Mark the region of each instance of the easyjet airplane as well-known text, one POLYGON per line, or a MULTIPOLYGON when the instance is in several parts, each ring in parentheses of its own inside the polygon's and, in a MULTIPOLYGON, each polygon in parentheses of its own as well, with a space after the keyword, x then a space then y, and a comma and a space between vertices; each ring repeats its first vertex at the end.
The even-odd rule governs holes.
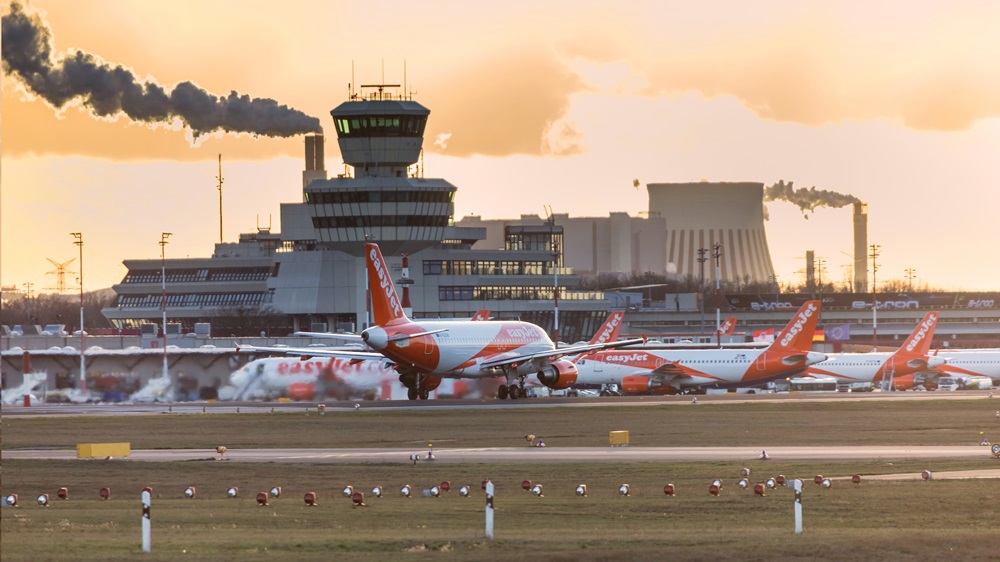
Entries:
POLYGON ((503 376, 507 382, 498 389, 498 398, 517 398, 524 395, 524 381, 527 376, 536 375, 540 383, 554 389, 565 389, 576 383, 577 366, 565 357, 589 351, 621 347, 642 343, 641 339, 614 341, 557 348, 541 328, 534 324, 518 321, 414 321, 405 316, 393 283, 377 244, 369 243, 365 246, 374 324, 362 333, 362 341, 379 353, 280 348, 258 348, 293 354, 369 359, 383 356, 394 364, 411 399, 424 398, 441 383, 442 378, 477 378, 503 376))
POLYGON ((974 379, 980 377, 988 377, 994 381, 1000 381, 1000 351, 994 350, 977 350, 971 349, 936 352, 934 357, 940 358, 942 363, 927 371, 909 377, 893 379, 893 387, 898 390, 912 389, 916 384, 922 384, 928 388, 936 388, 938 379, 945 377, 957 379, 974 379))
POLYGON ((872 382, 879 385, 886 378, 892 381, 895 388, 897 384, 905 385, 907 380, 912 381, 912 375, 916 372, 941 366, 947 361, 942 357, 929 355, 931 342, 939 316, 939 312, 929 312, 895 352, 849 353, 830 354, 827 360, 819 365, 808 367, 806 374, 816 376, 832 376, 839 382, 872 382))
POLYGON ((638 349, 600 351, 584 354, 577 362, 577 382, 587 384, 618 384, 624 394, 638 394, 650 392, 673 394, 683 389, 702 386, 742 386, 753 385, 802 372, 806 367, 827 359, 825 354, 810 351, 814 332, 820 311, 820 301, 807 301, 771 345, 763 349, 706 349, 702 350, 638 349))

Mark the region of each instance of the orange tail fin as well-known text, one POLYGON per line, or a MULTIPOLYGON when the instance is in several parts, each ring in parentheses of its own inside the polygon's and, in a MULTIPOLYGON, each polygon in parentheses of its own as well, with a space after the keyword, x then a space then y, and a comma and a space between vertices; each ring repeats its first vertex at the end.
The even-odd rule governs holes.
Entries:
POLYGON ((366 243, 366 258, 369 282, 369 288, 371 295, 374 325, 381 326, 408 321, 404 314, 387 266, 377 244, 366 243))
POLYGON ((605 322, 595 334, 590 342, 591 345, 608 342, 617 341, 623 322, 624 312, 620 311, 611 312, 605 322))
POLYGON ((727 317, 718 328, 717 332, 723 335, 729 335, 734 333, 737 321, 737 317, 733 316, 731 317, 727 317))
POLYGON ((489 319, 490 309, 480 309, 472 316, 471 321, 488 321, 489 319))
POLYGON ((820 312, 821 302, 817 300, 811 300, 805 302, 792 319, 781 331, 776 337, 773 346, 803 351, 809 351, 812 345, 813 337, 820 312))
POLYGON ((939 316, 939 312, 933 311, 928 313, 904 342, 898 352, 908 355, 927 356, 930 351, 930 346, 939 316))

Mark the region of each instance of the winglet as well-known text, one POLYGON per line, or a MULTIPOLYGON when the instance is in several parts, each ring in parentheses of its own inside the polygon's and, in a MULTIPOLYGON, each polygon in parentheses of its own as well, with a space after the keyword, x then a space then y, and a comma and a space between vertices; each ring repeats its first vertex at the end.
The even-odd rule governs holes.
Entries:
POLYGON ((404 314, 387 266, 377 244, 371 243, 366 243, 366 258, 369 282, 369 289, 371 294, 374 325, 381 326, 408 321, 404 314))
POLYGON ((939 316, 938 311, 933 311, 927 313, 923 319, 904 342, 897 352, 909 356, 927 356, 930 352, 930 346, 939 316))
POLYGON ((804 351, 811 350, 815 328, 819 317, 821 302, 817 300, 806 301, 791 320, 776 337, 772 346, 804 351))

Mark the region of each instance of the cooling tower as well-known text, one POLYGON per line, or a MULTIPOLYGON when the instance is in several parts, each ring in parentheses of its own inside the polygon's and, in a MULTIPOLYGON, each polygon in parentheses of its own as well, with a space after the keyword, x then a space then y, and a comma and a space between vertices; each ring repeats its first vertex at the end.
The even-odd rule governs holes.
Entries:
POLYGON ((729 183, 704 183, 660 183, 647 185, 650 213, 658 213, 666 219, 667 240, 666 245, 668 269, 675 267, 678 274, 698 279, 700 275, 698 256, 698 248, 706 248, 704 270, 706 283, 714 279, 715 264, 712 248, 717 241, 723 245, 720 267, 721 279, 734 282, 768 282, 772 280, 774 272, 765 234, 763 211, 763 184, 751 182, 729 183))

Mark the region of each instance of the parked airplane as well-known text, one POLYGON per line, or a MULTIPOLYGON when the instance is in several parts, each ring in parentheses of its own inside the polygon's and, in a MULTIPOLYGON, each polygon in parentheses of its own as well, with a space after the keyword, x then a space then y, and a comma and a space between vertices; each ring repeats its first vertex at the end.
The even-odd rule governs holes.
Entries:
POLYGON ((810 351, 814 332, 820 311, 820 301, 807 301, 771 345, 763 349, 706 349, 702 350, 638 349, 600 351, 584 354, 577 362, 578 371, 577 382, 585 384, 617 384, 625 394, 638 394, 650 392, 673 394, 683 389, 704 386, 744 386, 758 384, 799 373, 808 366, 825 360, 827 355, 810 351))
POLYGON ((3 405, 11 405, 20 404, 25 396, 29 396, 29 400, 33 403, 39 399, 34 393, 38 387, 47 381, 48 373, 40 372, 33 372, 31 373, 25 373, 22 384, 14 388, 4 389, 0 392, 0 399, 3 405))
POLYGON ((557 348, 541 328, 534 324, 518 321, 415 321, 406 317, 377 244, 368 243, 366 247, 366 259, 372 298, 374 325, 362 332, 362 340, 379 353, 332 351, 319 351, 311 349, 263 348, 258 349, 310 356, 329 356, 359 359, 384 357, 393 363, 411 399, 424 398, 441 383, 442 378, 478 378, 503 376, 507 382, 498 389, 498 398, 517 398, 524 395, 524 379, 534 373, 543 385, 557 389, 567 388, 576 383, 577 371, 575 364, 564 357, 589 351, 633 345, 643 341, 638 339, 557 348))
POLYGON ((379 390, 386 381, 396 383, 397 375, 391 364, 383 360, 355 360, 339 358, 306 358, 270 357, 253 360, 230 375, 231 388, 220 390, 220 400, 256 400, 283 396, 295 399, 330 398, 342 399, 359 398, 379 390))
POLYGON ((938 383, 944 379, 952 379, 961 387, 965 388, 973 381, 988 377, 996 384, 1000 383, 1000 351, 994 350, 962 350, 937 352, 934 357, 939 357, 943 364, 937 365, 927 370, 905 377, 898 377, 893 380, 893 388, 897 390, 906 390, 922 384, 927 389, 938 388, 938 383))
POLYGON ((877 385, 885 380, 891 381, 894 387, 898 384, 905 384, 908 379, 912 385, 913 374, 926 369, 942 366, 946 360, 942 357, 929 355, 931 342, 939 316, 939 312, 929 312, 895 352, 847 353, 830 354, 827 360, 819 365, 810 366, 805 373, 817 377, 834 377, 838 383, 873 383, 877 385))

